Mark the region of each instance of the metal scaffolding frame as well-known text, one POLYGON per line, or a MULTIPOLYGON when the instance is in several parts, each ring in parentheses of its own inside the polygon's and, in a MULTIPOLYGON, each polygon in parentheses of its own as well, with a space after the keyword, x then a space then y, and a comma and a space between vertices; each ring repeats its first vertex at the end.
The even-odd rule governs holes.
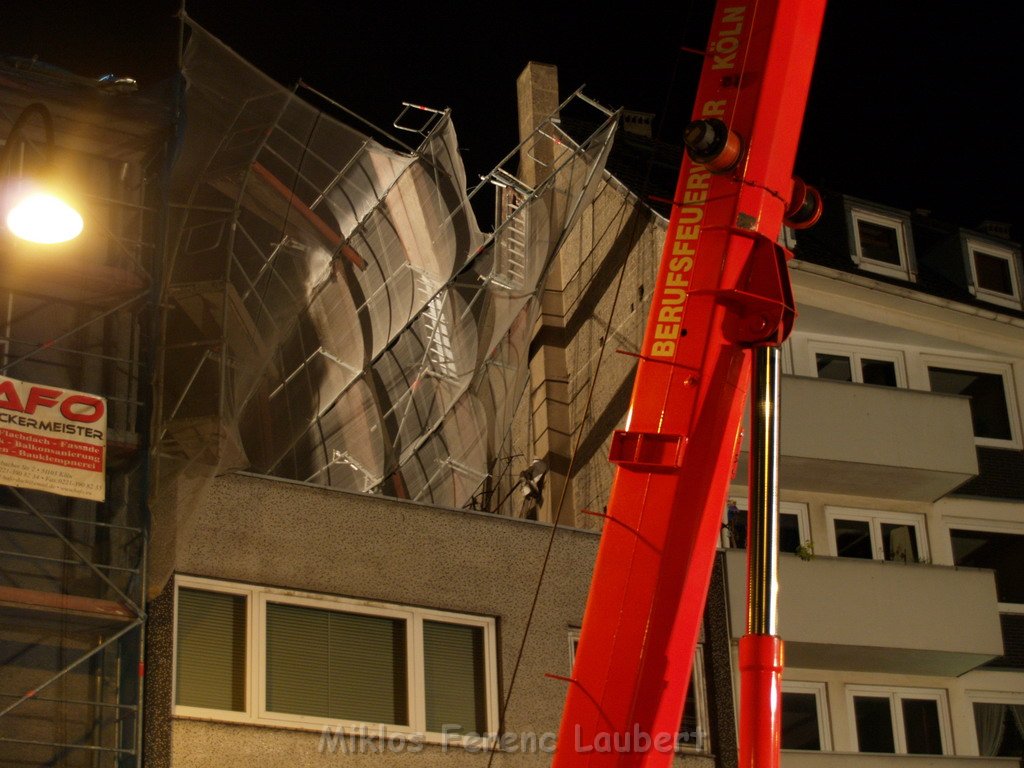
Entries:
MULTIPOLYGON (((149 521, 146 502, 151 391, 147 358, 151 344, 151 279, 158 260, 161 207, 158 182, 162 174, 169 120, 167 101, 135 93, 108 91, 99 83, 30 61, 0 64, 0 137, 4 135, 29 103, 43 103, 54 118, 54 145, 65 179, 78 183, 86 230, 73 244, 45 249, 16 242, 8 232, 0 233, 0 374, 36 384, 80 390, 104 397, 107 403, 106 499, 98 502, 0 485, 0 766, 139 766, 141 762, 145 579, 149 521)), ((29 125, 19 138, 27 156, 38 150, 39 130, 29 125)))
MULTIPOLYGON (((576 92, 563 103, 598 109, 598 127, 589 139, 576 143, 551 115, 523 142, 550 157, 548 178, 532 190, 514 176, 521 149, 517 147, 468 192, 449 112, 405 103, 394 128, 420 141, 415 151, 395 151, 333 118, 337 105, 313 89, 284 90, 189 21, 192 30, 183 65, 190 117, 182 151, 189 160, 171 187, 175 219, 162 286, 163 326, 159 380, 162 399, 156 406, 157 496, 177 499, 177 506, 155 515, 167 521, 166 536, 178 536, 210 477, 229 468, 241 468, 296 480, 453 506, 471 504, 494 469, 528 378, 527 353, 545 277, 556 251, 600 182, 617 116, 576 92), (496 191, 498 219, 493 233, 481 233, 471 204, 484 188, 496 191), (299 95, 325 102, 319 108, 299 95)), ((170 571, 157 566, 153 581, 161 584, 170 571)))
MULTIPOLYGON (((573 141, 551 115, 523 142, 548 158, 548 178, 532 189, 515 177, 521 145, 469 191, 449 113, 406 103, 394 128, 419 142, 414 150, 387 133, 385 144, 334 119, 340 107, 309 88, 282 89, 187 19, 192 35, 183 60, 185 124, 170 155, 172 99, 106 90, 98 83, 30 63, 13 67, 0 82, 0 128, 13 122, 31 99, 53 111, 58 148, 86 189, 86 234, 57 259, 24 261, 31 253, 5 235, 0 241, 0 375, 102 395, 108 401, 107 500, 97 503, 34 490, 0 489, 0 766, 139 766, 141 760, 145 604, 173 568, 167 559, 206 483, 219 471, 238 466, 298 480, 452 506, 469 505, 505 471, 512 418, 528 382, 528 351, 545 279, 555 254, 601 180, 617 117, 577 92, 565 102, 598 108, 600 125, 586 141, 573 141), (494 232, 481 232, 472 205, 485 188, 496 193, 494 232)), ((25 134, 27 152, 38 138, 25 134)))

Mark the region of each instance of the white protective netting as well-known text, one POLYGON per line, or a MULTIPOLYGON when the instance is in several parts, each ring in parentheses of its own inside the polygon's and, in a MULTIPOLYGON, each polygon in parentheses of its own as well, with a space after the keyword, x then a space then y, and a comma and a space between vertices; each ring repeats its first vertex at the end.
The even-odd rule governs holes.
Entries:
POLYGON ((448 113, 438 115, 415 152, 394 151, 344 124, 266 77, 192 22, 184 63, 183 133, 173 173, 167 255, 162 290, 165 309, 158 408, 156 505, 171 505, 179 518, 188 498, 216 473, 233 467, 356 491, 380 493, 450 506, 466 505, 487 477, 528 380, 528 348, 537 315, 539 290, 556 249, 600 181, 615 124, 611 119, 580 146, 549 120, 531 140, 551 144, 551 174, 536 190, 526 189, 502 172, 499 224, 493 236, 481 233, 468 200, 465 175, 448 113))

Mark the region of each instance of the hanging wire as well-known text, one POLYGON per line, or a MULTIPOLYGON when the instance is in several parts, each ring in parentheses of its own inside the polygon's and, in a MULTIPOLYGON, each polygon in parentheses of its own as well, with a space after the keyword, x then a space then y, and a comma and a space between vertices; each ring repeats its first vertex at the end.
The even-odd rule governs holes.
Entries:
MULTIPOLYGON (((632 220, 629 242, 634 243, 619 272, 606 327, 606 332, 601 338, 597 359, 588 389, 587 396, 566 474, 566 481, 563 485, 553 512, 553 521, 530 607, 527 616, 522 637, 512 669, 507 690, 499 714, 499 732, 503 731, 505 723, 505 714, 512 696, 539 601, 545 577, 552 553, 570 480, 573 474, 585 430, 584 426, 592 407, 594 394, 604 359, 608 340, 611 335, 612 320, 615 316, 623 281, 628 269, 630 257, 635 249, 642 218, 636 215, 632 220)), ((638 196, 642 202, 647 193, 654 159, 653 153, 648 160, 638 196)), ((499 744, 496 738, 489 752, 488 767, 492 765, 499 744)), ((677 70, 677 65, 673 70, 669 93, 674 89, 677 70)), ((628 202, 628 198, 624 197, 617 217, 628 202)), ((658 135, 664 126, 659 126, 658 135)), ((596 243, 591 250, 591 255, 596 247, 596 243)))
MULTIPOLYGON (((499 732, 503 731, 505 714, 512 695, 539 600, 544 580, 553 549, 556 536, 560 526, 559 522, 568 487, 584 432, 582 427, 591 408, 597 379, 604 356, 607 334, 601 344, 595 369, 588 391, 579 429, 566 473, 566 481, 563 485, 553 513, 553 521, 530 607, 525 624, 523 634, 509 680, 508 688, 499 713, 499 732)), ((627 270, 625 263, 620 271, 613 299, 610 316, 614 316, 623 280, 627 270)), ((496 738, 489 752, 488 766, 492 765, 499 743, 496 738)), ((634 218, 634 228, 638 227, 639 218, 634 218)))
MULTIPOLYGON (((601 337, 598 354, 569 464, 565 474, 566 482, 563 486, 553 513, 553 523, 525 624, 522 637, 512 669, 507 690, 500 709, 498 733, 504 732, 505 715, 513 693, 550 560, 569 483, 575 467, 584 432, 584 426, 591 409, 594 393, 603 362, 608 339, 611 335, 612 320, 615 316, 622 285, 637 239, 637 231, 640 227, 641 216, 633 217, 630 242, 634 243, 626 257, 619 273, 608 318, 606 333, 601 337)), ((674 63, 661 114, 667 114, 677 83, 680 54, 689 52, 679 47, 674 63)), ((648 193, 654 158, 653 151, 648 160, 638 196, 642 202, 648 193)), ((500 742, 496 737, 489 751, 487 766, 491 767, 500 742)), ((661 120, 654 137, 656 146, 665 128, 665 121, 661 120)), ((690 0, 686 14, 687 21, 693 16, 694 2, 690 0)), ((628 202, 624 196, 623 206, 628 202)))

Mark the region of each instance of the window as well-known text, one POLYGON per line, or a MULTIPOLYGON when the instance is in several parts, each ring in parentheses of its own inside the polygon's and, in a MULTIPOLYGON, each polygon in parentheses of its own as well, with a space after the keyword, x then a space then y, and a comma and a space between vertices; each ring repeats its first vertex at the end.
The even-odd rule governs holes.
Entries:
POLYGON ((329 723, 375 724, 400 732, 434 734, 484 734, 494 732, 496 705, 495 625, 492 619, 407 607, 181 577, 177 581, 175 700, 178 714, 269 724, 316 728, 329 723))
POLYGON ((1024 702, 1008 702, 974 701, 973 708, 979 752, 979 756, 1018 757, 1024 756, 1024 702))
POLYGON ((904 279, 913 279, 911 251, 908 235, 910 219, 905 215, 857 208, 847 204, 853 256, 854 262, 862 269, 876 273, 904 279))
POLYGON ((410 724, 408 702, 406 621, 400 617, 367 615, 268 601, 265 607, 265 711, 293 715, 304 715, 328 719, 406 725, 410 724))
MULTIPOLYGON (((778 548, 780 552, 793 553, 809 538, 806 505, 792 502, 779 502, 779 535, 778 548)), ((726 507, 721 542, 724 548, 746 548, 748 505, 747 499, 743 498, 729 499, 726 507)))
POLYGON ((178 608, 176 613, 178 658, 175 677, 176 705, 241 712, 246 710, 246 676, 247 604, 246 595, 210 591, 183 587, 178 590, 178 608))
POLYGON ((855 214, 856 232, 858 247, 858 253, 862 259, 886 264, 898 267, 902 264, 903 258, 900 245, 900 227, 890 225, 889 221, 880 221, 867 218, 863 215, 855 214))
MULTIPOLYGON (((703 646, 699 641, 695 649, 690 679, 688 684, 682 719, 677 737, 677 750, 684 751, 706 753, 710 751, 706 687, 704 669, 703 646)), ((579 629, 573 628, 569 630, 570 671, 574 664, 580 633, 579 629)), ((699 639, 703 640, 703 628, 699 639)))
POLYGON ((824 342, 812 341, 807 345, 812 357, 813 369, 818 378, 893 387, 907 387, 902 353, 898 351, 852 347, 824 342))
POLYGON ((833 554, 839 557, 882 560, 909 563, 921 562, 928 558, 927 542, 925 532, 925 521, 924 516, 882 511, 826 507, 826 515, 833 554))
POLYGON ((1020 281, 1018 271, 1018 255, 1013 249, 994 243, 967 237, 965 243, 970 269, 972 284, 972 290, 978 298, 1001 305, 1019 309, 1021 305, 1020 281))
POLYGON ((866 383, 884 386, 897 387, 896 365, 893 361, 864 358, 859 360, 847 355, 839 355, 828 353, 816 353, 815 358, 816 370, 819 378, 849 382, 866 383))
POLYGON ((950 533, 955 565, 990 569, 994 570, 1004 648, 1004 655, 989 662, 988 667, 1024 669, 1024 535, 1006 532, 960 529, 951 529, 950 533))
POLYGON ((931 391, 940 393, 970 396, 970 406, 975 437, 978 444, 1000 447, 1019 447, 1019 441, 1014 402, 1009 396, 1012 390, 1009 367, 996 364, 976 363, 970 368, 951 365, 931 364, 927 367, 931 391))
POLYGON ((847 690, 858 752, 898 754, 925 754, 940 755, 949 753, 949 726, 945 692, 939 690, 903 688, 889 689, 851 686, 847 690))
POLYGON ((1019 604, 1024 611, 1024 535, 1005 532, 959 529, 951 529, 950 533, 955 565, 991 569, 995 571, 997 598, 1001 604, 1019 604))
POLYGON ((678 736, 677 746, 679 750, 707 753, 710 749, 708 738, 708 719, 704 669, 703 648, 699 643, 695 649, 692 669, 684 706, 683 716, 678 736))
POLYGON ((826 688, 824 683, 783 681, 782 704, 781 745, 783 749, 814 751, 832 751, 827 719, 826 688))

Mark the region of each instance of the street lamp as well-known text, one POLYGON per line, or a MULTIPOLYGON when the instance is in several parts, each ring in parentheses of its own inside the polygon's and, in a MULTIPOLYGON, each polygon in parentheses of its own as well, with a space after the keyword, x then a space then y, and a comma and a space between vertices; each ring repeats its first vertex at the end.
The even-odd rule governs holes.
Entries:
POLYGON ((55 194, 52 189, 54 141, 52 117, 48 108, 42 103, 32 103, 25 108, 12 127, 0 155, 0 181, 3 198, 0 204, 7 227, 16 237, 36 243, 54 244, 68 241, 78 236, 83 228, 83 217, 70 205, 55 194), (20 133, 24 125, 34 115, 41 119, 44 130, 43 163, 35 174, 26 175, 23 162, 18 163, 18 175, 11 169, 15 148, 24 145, 20 133))

